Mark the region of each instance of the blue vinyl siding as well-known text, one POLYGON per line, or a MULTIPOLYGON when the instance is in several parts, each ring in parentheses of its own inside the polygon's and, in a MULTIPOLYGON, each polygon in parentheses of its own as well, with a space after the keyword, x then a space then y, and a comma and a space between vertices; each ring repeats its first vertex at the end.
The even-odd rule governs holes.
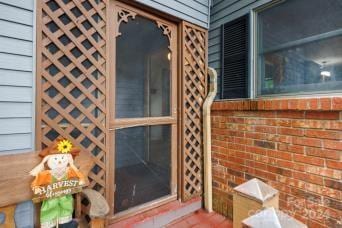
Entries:
POLYGON ((13 6, 17 8, 25 9, 31 11, 33 11, 34 5, 34 0, 0 0, 0 3, 6 4, 10 6, 13 6))
POLYGON ((34 112, 34 46, 34 0, 0 0, 0 94, 0 154, 14 153, 33 150, 33 139, 34 135, 33 130, 34 122, 33 118, 34 112))
MULTIPOLYGON (((0 160, 2 154, 9 154, 24 152, 33 150, 34 124, 34 71, 34 0, 0 0, 0 98, 0 160)), ((31 201, 18 203, 15 213, 15 219, 16 227, 23 228, 34 228, 34 207, 31 201)))
POLYGON ((139 2, 150 7, 161 11, 179 18, 208 29, 209 15, 209 5, 212 0, 136 0, 139 2))

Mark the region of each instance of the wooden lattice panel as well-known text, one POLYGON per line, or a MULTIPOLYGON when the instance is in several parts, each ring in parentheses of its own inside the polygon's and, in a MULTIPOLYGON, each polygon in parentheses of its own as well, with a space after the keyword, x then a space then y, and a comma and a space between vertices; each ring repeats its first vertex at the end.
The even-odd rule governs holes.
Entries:
POLYGON ((37 56, 38 71, 37 95, 37 104, 40 108, 37 120, 37 129, 41 129, 36 140, 43 148, 60 135, 71 139, 73 143, 81 148, 83 153, 91 153, 95 161, 95 165, 89 175, 90 186, 103 194, 105 193, 105 186, 106 138, 107 134, 106 127, 106 114, 107 110, 106 99, 106 52, 105 48, 106 40, 106 29, 105 3, 101 0, 43 0, 38 2, 38 30, 37 41, 38 47, 37 56))
POLYGON ((183 147, 182 166, 183 175, 182 182, 182 195, 183 201, 202 194, 203 180, 203 165, 202 161, 203 155, 203 151, 202 110, 204 101, 206 96, 207 74, 207 32, 204 30, 188 23, 183 23, 182 30, 182 78, 183 94, 182 101, 183 105, 182 110, 183 115, 182 128, 183 147))

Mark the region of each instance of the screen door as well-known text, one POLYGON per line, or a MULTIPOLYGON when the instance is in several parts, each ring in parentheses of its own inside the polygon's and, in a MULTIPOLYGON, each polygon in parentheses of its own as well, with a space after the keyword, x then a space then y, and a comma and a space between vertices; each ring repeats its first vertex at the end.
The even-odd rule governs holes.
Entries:
POLYGON ((114 197, 114 213, 122 212, 176 194, 176 172, 177 120, 177 65, 176 45, 177 31, 175 25, 145 12, 121 4, 117 9, 116 25, 118 29, 115 40, 115 77, 113 98, 114 106, 114 116, 111 126, 114 141, 113 148, 114 182, 115 186, 114 197))

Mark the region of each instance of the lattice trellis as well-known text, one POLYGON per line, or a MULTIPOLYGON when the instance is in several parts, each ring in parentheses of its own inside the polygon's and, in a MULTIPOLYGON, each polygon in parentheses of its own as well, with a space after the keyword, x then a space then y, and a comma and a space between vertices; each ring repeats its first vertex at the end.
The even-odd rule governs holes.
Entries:
MULTIPOLYGON (((38 2, 38 14, 37 39, 38 49, 37 54, 38 74, 37 97, 38 111, 37 126, 42 130, 37 135, 37 140, 44 147, 60 135, 73 139, 74 144, 93 155, 95 165, 89 175, 90 181, 90 186, 104 194, 106 189, 106 152, 108 148, 106 141, 109 130, 106 126, 107 114, 109 110, 106 89, 108 84, 106 68, 106 0, 43 0, 38 2)), ((182 45, 181 49, 182 61, 182 122, 181 128, 183 153, 182 158, 182 199, 187 199, 202 194, 202 107, 206 94, 207 72, 207 31, 183 21, 182 26, 182 45)))
POLYGON ((183 96, 182 100, 183 104, 183 133, 183 152, 182 165, 183 175, 182 195, 183 201, 202 194, 203 178, 203 167, 202 160, 203 156, 202 123, 202 109, 207 90, 206 88, 207 82, 207 33, 206 31, 188 23, 183 23, 182 30, 182 57, 183 59, 182 64, 183 96))
POLYGON ((106 22, 105 2, 101 0, 79 0, 75 1, 65 0, 44 0, 38 4, 39 15, 38 38, 38 59, 40 66, 38 78, 38 96, 40 107, 40 118, 36 121, 41 129, 40 136, 37 140, 42 143, 43 148, 60 135, 72 139, 73 143, 78 146, 84 151, 90 152, 94 156, 95 165, 89 175, 90 181, 90 186, 104 194, 105 190, 106 134, 106 80, 106 32, 105 28, 106 22))

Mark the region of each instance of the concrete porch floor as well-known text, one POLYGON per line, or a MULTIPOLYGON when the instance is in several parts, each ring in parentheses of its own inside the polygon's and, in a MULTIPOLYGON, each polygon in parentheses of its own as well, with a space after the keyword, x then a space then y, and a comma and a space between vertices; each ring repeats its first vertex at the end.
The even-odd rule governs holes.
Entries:
POLYGON ((234 223, 223 216, 214 212, 210 213, 205 212, 207 211, 202 210, 198 210, 198 211, 183 217, 171 223, 166 226, 168 228, 221 228, 232 228, 234 223))

